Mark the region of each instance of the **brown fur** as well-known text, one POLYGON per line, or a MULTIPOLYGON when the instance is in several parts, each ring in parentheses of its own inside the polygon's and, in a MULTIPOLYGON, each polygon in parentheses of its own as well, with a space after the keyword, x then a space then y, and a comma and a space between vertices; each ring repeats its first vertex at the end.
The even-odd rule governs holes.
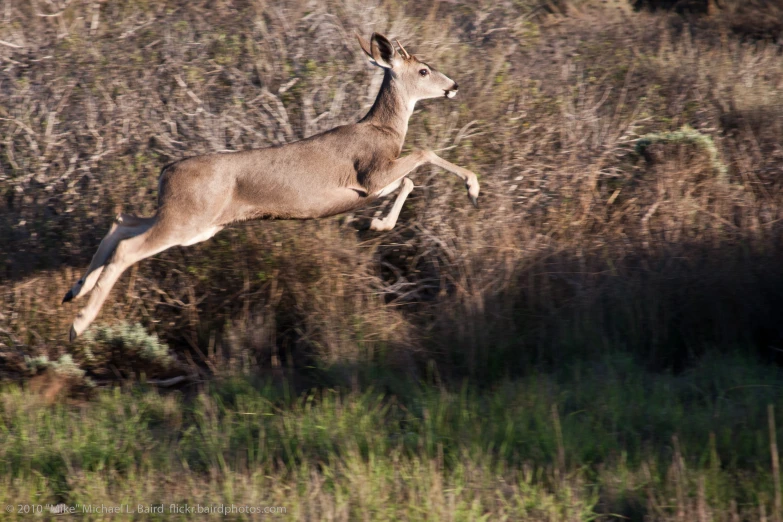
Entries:
POLYGON ((65 296, 64 302, 80 297, 95 288, 86 307, 78 313, 70 332, 71 340, 86 329, 96 316, 117 279, 133 263, 176 245, 186 246, 208 239, 231 223, 253 219, 311 219, 327 217, 356 209, 403 186, 387 218, 372 220, 372 230, 390 230, 396 222, 405 199, 414 186, 403 178, 421 165, 430 162, 454 173, 465 181, 471 201, 476 204, 479 188, 475 174, 442 159, 430 151, 420 151, 399 159, 410 117, 417 100, 456 95, 457 83, 405 52, 399 54, 385 36, 373 34, 370 43, 359 37, 360 44, 372 63, 384 69, 384 79, 376 101, 366 116, 357 123, 338 127, 303 140, 281 146, 239 152, 210 154, 183 159, 164 168, 159 181, 158 211, 152 219, 121 215, 102 242, 85 275, 65 296))

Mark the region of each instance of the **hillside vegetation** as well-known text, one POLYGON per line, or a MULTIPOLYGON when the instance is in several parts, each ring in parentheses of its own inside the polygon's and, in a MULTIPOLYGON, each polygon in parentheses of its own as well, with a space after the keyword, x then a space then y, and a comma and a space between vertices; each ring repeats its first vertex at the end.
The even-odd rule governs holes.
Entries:
POLYGON ((777 458, 783 379, 779 365, 783 344, 783 9, 773 2, 595 2, 583 0, 489 2, 309 1, 7 0, 0 10, 0 467, 0 503, 244 503, 288 507, 286 516, 310 520, 331 519, 686 520, 781 520, 783 510, 777 458), (118 211, 150 216, 155 211, 158 172, 167 163, 193 154, 285 144, 363 117, 375 98, 383 75, 368 63, 353 34, 385 33, 460 84, 456 99, 423 101, 414 113, 403 153, 424 147, 477 173, 483 190, 478 211, 469 204, 459 179, 431 166, 412 174, 416 185, 393 232, 362 231, 364 220, 388 211, 392 197, 358 213, 315 222, 262 221, 235 225, 203 244, 170 250, 136 265, 119 281, 89 334, 69 345, 67 330, 80 304, 60 305, 63 296, 83 272, 118 211))

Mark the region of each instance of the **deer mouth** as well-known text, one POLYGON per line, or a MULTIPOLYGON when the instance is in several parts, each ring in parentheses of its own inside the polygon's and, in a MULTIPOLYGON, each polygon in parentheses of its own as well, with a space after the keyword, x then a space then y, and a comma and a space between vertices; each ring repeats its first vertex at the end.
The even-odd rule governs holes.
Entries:
POLYGON ((458 91, 458 84, 456 83, 455 82, 451 89, 445 89, 444 92, 444 96, 447 98, 451 98, 455 97, 458 91))

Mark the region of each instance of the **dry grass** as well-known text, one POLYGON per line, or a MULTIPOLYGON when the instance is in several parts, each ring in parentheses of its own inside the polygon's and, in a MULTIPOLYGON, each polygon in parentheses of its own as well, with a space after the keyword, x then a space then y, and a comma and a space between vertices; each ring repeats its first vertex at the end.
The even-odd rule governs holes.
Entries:
MULTIPOLYGON (((169 344, 190 380, 249 373, 294 381, 296 390, 313 386, 375 387, 404 395, 410 379, 449 386, 463 378, 484 387, 576 360, 594 360, 606 352, 628 354, 649 370, 687 371, 700 357, 741 349, 766 362, 777 362, 782 345, 783 275, 779 268, 783 249, 783 54, 779 42, 780 14, 771 3, 721 4, 704 16, 630 10, 625 2, 441 2, 437 3, 332 1, 113 2, 7 0, 0 12, 0 245, 0 373, 14 379, 32 375, 25 357, 57 361, 67 353, 99 384, 129 375, 101 365, 108 358, 86 340, 67 346, 65 334, 76 308, 58 303, 83 270, 118 210, 149 215, 154 209, 159 169, 167 162, 190 154, 283 144, 361 117, 372 102, 381 80, 354 43, 353 33, 385 32, 459 82, 461 90, 455 101, 422 103, 412 118, 405 149, 428 148, 478 173, 484 190, 479 211, 470 207, 458 182, 434 167, 414 174, 415 189, 394 231, 382 234, 358 232, 353 221, 385 210, 390 200, 360 214, 316 222, 258 222, 236 226, 204 244, 168 251, 133 268, 118 284, 98 320, 107 325, 139 322, 169 344)), ((676 475, 663 490, 652 492, 650 502, 669 505, 659 494, 676 495, 676 475)))
POLYGON ((207 351, 264 366, 372 362, 388 357, 408 368, 433 357, 449 373, 492 374, 498 365, 516 371, 529 363, 619 343, 655 362, 678 363, 695 344, 759 343, 765 355, 780 341, 775 318, 781 281, 774 261, 780 250, 781 88, 783 76, 778 45, 743 42, 721 35, 720 19, 696 31, 686 30, 667 15, 596 10, 578 2, 556 16, 534 8, 522 17, 511 7, 390 4, 374 10, 347 2, 311 8, 295 2, 276 8, 257 1, 206 8, 197 4, 113 2, 97 11, 91 5, 8 3, 2 36, 4 68, 0 85, 7 100, 0 122, 4 191, 0 233, 5 244, 2 323, 6 357, 12 362, 20 352, 58 357, 73 309, 58 307, 59 297, 84 268, 115 211, 152 212, 159 168, 170 160, 194 153, 265 146, 289 141, 359 118, 371 102, 380 78, 356 50, 351 34, 378 29, 399 37, 466 87, 454 103, 427 103, 413 116, 407 147, 430 147, 481 174, 485 193, 479 213, 467 207, 455 181, 433 168, 416 174, 417 188, 397 230, 383 235, 358 233, 342 218, 316 223, 256 223, 240 226, 201 246, 168 252, 135 268, 115 291, 100 320, 142 322, 207 366, 207 351), (639 136, 678 130, 688 124, 712 149, 683 141, 652 144, 641 157, 633 148, 639 136), (727 168, 726 176, 715 174, 715 161, 727 168))

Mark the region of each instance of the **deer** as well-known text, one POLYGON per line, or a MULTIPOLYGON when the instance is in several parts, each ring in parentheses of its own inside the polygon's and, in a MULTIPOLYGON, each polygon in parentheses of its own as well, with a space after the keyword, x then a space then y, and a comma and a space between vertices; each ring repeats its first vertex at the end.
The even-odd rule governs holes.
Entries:
POLYGON ((188 246, 208 240, 228 225, 254 219, 320 219, 356 210, 401 189, 385 218, 372 218, 369 230, 388 231, 394 228, 406 199, 415 186, 408 176, 420 166, 432 164, 454 174, 464 182, 470 200, 477 208, 480 189, 476 174, 441 158, 430 150, 418 150, 400 158, 410 118, 418 100, 455 97, 459 84, 405 50, 397 39, 398 50, 386 36, 374 32, 369 42, 356 33, 360 47, 372 64, 383 70, 383 81, 374 103, 364 117, 356 123, 339 126, 301 140, 260 149, 214 153, 184 158, 163 167, 159 176, 157 209, 153 217, 142 217, 121 213, 116 216, 107 235, 101 241, 84 276, 76 282, 63 298, 62 304, 89 294, 87 304, 76 315, 68 334, 72 343, 96 318, 112 288, 124 271, 137 262, 175 246, 188 246))

